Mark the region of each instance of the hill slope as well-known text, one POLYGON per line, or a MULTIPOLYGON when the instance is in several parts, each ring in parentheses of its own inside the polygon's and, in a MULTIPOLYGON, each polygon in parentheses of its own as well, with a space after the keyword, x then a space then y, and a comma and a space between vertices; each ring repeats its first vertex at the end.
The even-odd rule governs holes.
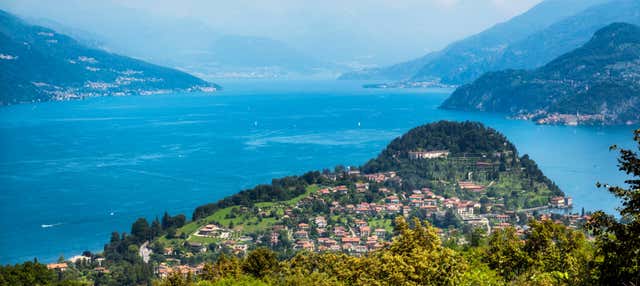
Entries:
MULTIPOLYGON (((562 194, 558 187, 542 173, 535 163, 527 155, 519 156, 516 147, 502 134, 477 122, 455 122, 441 121, 415 128, 394 140, 382 151, 378 157, 367 162, 362 169, 365 173, 396 171, 407 188, 418 188, 427 186, 435 190, 445 190, 451 188, 450 184, 459 181, 471 180, 494 186, 487 189, 492 192, 492 196, 503 198, 509 209, 544 205, 549 196, 562 194), (415 158, 415 152, 431 151, 434 150, 445 150, 449 152, 445 159, 437 160, 423 160, 415 158), (511 198, 512 191, 519 191, 525 194, 511 198)), ((451 193, 447 194, 464 197, 468 194, 463 193, 451 193)))
POLYGON ((487 73, 471 84, 460 87, 443 103, 442 108, 469 110, 504 112, 535 120, 541 123, 584 124, 628 124, 640 122, 640 27, 630 24, 614 23, 596 32, 592 39, 582 47, 560 57, 542 67, 532 71, 518 70, 509 70, 487 73))
POLYGON ((61 100, 94 96, 148 94, 175 91, 214 91, 217 86, 178 70, 158 66, 130 58, 87 47, 67 36, 43 27, 30 25, 4 11, 0 11, 0 105, 4 105, 36 101, 61 100))
POLYGON ((612 23, 621 22, 640 25, 640 1, 630 0, 617 0, 594 6, 575 15, 562 20, 510 46, 495 63, 491 70, 514 69, 528 69, 542 66, 559 56, 580 47, 590 40, 595 32, 612 23))
POLYGON ((633 0, 615 0, 573 1, 549 0, 541 3, 527 12, 504 23, 495 26, 481 33, 450 45, 442 51, 428 55, 420 59, 399 64, 389 67, 344 74, 341 79, 405 80, 412 81, 429 81, 438 80, 446 84, 463 84, 474 80, 485 72, 513 68, 536 68, 561 55, 586 43, 595 31, 614 22, 624 22, 640 24, 640 2, 633 0))

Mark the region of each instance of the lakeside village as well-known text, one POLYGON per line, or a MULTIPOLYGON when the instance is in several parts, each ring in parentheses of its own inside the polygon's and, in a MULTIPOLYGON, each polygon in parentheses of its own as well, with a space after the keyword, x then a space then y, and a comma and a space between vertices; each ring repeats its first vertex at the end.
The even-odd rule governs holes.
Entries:
MULTIPOLYGON (((478 199, 464 199, 454 196, 446 197, 427 187, 408 191, 402 190, 403 179, 395 170, 364 175, 356 168, 347 168, 340 172, 323 172, 321 176, 325 183, 306 186, 304 194, 287 201, 257 203, 252 206, 233 206, 220 209, 212 215, 189 223, 178 229, 175 234, 144 243, 138 253, 146 263, 154 263, 155 274, 162 278, 176 272, 184 274, 200 274, 204 266, 204 260, 220 253, 241 256, 258 247, 268 247, 280 253, 293 253, 297 251, 342 252, 357 256, 361 256, 389 245, 393 237, 393 220, 399 215, 429 220, 438 230, 443 241, 457 245, 469 244, 469 235, 477 229, 486 235, 499 228, 514 227, 519 234, 523 234, 530 219, 551 219, 562 222, 572 228, 578 228, 588 219, 588 215, 552 212, 553 209, 571 209, 572 197, 555 196, 547 198, 547 204, 525 209, 507 209, 503 198, 490 196, 488 191, 495 182, 484 184, 474 181, 470 173, 468 180, 459 180, 452 183, 458 192, 478 199)), ((409 160, 447 159, 449 151, 409 151, 409 160)), ((64 271, 69 265, 65 262, 48 264, 49 269, 64 271)), ((99 261, 92 261, 96 271, 107 271, 99 261)), ((476 162, 477 168, 493 168, 491 163, 476 162)), ((77 256, 67 261, 75 262, 89 257, 77 256)))

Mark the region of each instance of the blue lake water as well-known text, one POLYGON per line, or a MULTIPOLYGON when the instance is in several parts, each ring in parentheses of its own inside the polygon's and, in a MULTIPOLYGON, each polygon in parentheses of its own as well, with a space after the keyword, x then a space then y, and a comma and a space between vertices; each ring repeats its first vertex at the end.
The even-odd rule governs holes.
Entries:
POLYGON ((612 213, 618 201, 593 186, 596 181, 619 183, 625 178, 616 169, 616 154, 607 151, 611 144, 631 146, 632 127, 590 128, 585 127, 537 126, 530 122, 509 120, 499 115, 438 110, 437 106, 448 96, 451 90, 408 89, 388 90, 364 89, 356 82, 318 81, 232 81, 221 82, 225 90, 215 95, 181 94, 140 97, 97 98, 80 101, 28 104, 0 108, 0 265, 36 258, 46 261, 54 260, 61 255, 68 257, 84 250, 101 250, 112 230, 127 231, 135 218, 160 216, 166 210, 172 214, 185 213, 189 217, 196 206, 213 201, 272 178, 332 167, 338 164, 359 165, 377 154, 392 139, 415 126, 439 120, 479 120, 504 133, 518 148, 522 154, 528 153, 567 194, 573 196, 576 209, 604 209, 612 213))

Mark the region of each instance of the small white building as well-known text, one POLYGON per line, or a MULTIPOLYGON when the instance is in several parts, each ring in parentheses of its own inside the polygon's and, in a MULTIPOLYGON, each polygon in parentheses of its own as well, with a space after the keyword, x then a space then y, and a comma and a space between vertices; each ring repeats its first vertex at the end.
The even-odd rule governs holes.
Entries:
POLYGON ((447 158, 449 154, 449 151, 445 150, 435 150, 431 151, 410 151, 409 154, 409 158, 413 160, 424 159, 447 158))

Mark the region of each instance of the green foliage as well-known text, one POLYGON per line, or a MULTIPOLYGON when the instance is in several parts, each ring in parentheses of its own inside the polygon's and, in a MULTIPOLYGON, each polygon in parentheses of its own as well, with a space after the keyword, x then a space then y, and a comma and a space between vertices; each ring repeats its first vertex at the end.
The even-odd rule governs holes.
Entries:
MULTIPOLYGON (((625 181, 627 187, 613 186, 606 186, 607 190, 622 200, 622 207, 620 208, 621 220, 617 220, 601 211, 594 213, 591 220, 587 226, 597 237, 596 243, 597 247, 596 255, 598 256, 597 273, 600 284, 613 284, 640 285, 640 158, 635 151, 627 149, 620 149, 619 170, 632 177, 625 181)), ((637 144, 637 150, 640 150, 640 129, 634 131, 634 140, 637 144)), ((613 151, 619 148, 612 146, 613 151)))
POLYGON ((468 270, 468 265, 460 255, 451 249, 442 247, 441 241, 434 228, 427 223, 423 224, 415 218, 413 229, 409 228, 403 217, 398 217, 395 222, 397 235, 388 251, 382 251, 364 259, 368 269, 366 277, 361 276, 358 282, 362 285, 457 285, 461 283, 465 272, 468 270))
POLYGON ((467 154, 489 154, 493 156, 494 152, 511 151, 515 151, 514 145, 508 141, 506 137, 495 130, 484 126, 483 124, 476 122, 462 122, 441 121, 420 126, 413 129, 392 141, 378 157, 364 166, 365 172, 387 171, 392 169, 398 165, 397 161, 392 159, 398 159, 402 162, 409 157, 408 152, 422 150, 448 150, 452 156, 467 154), (372 164, 377 163, 378 167, 372 166, 372 164))
MULTIPOLYGON (((376 252, 369 256, 358 258, 339 253, 312 254, 308 253, 298 255, 289 261, 284 271, 287 274, 285 280, 295 277, 332 277, 336 280, 323 280, 325 285, 455 285, 460 283, 468 266, 460 255, 456 254, 453 250, 442 247, 440 240, 434 228, 427 224, 423 225, 420 221, 414 221, 415 228, 410 228, 403 217, 399 217, 395 224, 398 235, 388 250, 376 252)), ((309 280, 318 278, 306 278, 309 280)))
MULTIPOLYGON (((139 255, 140 245, 146 241, 151 241, 155 238, 165 235, 170 236, 174 234, 176 226, 182 226, 186 220, 184 215, 179 215, 172 217, 165 212, 161 222, 156 219, 150 226, 146 219, 140 218, 133 223, 131 229, 131 235, 121 234, 113 231, 110 241, 104 248, 104 255, 110 274, 106 275, 100 275, 95 278, 97 285, 130 285, 145 284, 151 282, 154 276, 153 269, 153 265, 145 263, 139 255)), ((159 244, 153 243, 151 246, 157 253, 159 244)))
POLYGON ((593 260, 592 255, 593 251, 588 244, 582 232, 572 230, 561 224, 548 220, 542 221, 532 221, 530 224, 530 229, 527 233, 524 248, 530 258, 530 267, 531 267, 543 273, 554 273, 555 277, 562 278, 558 280, 574 285, 579 284, 585 285, 590 284, 589 269, 590 264, 593 260))
POLYGON ((57 272, 57 271, 47 269, 47 266, 34 261, 14 265, 0 266, 0 286, 43 286, 47 285, 54 286, 87 286, 92 284, 90 282, 79 279, 77 271, 71 268, 64 271, 57 272))
POLYGON ((509 228, 495 231, 489 238, 486 248, 482 248, 482 260, 491 268, 496 270, 504 277, 505 281, 536 282, 537 281, 545 285, 546 281, 553 278, 553 285, 565 284, 570 285, 590 285, 592 281, 590 270, 593 260, 593 250, 582 232, 576 230, 572 230, 561 224, 548 220, 530 222, 529 229, 525 234, 524 240, 519 237, 514 228, 509 228))
POLYGON ((259 185, 252 189, 245 190, 221 200, 216 203, 209 204, 197 207, 194 212, 192 218, 195 221, 208 216, 216 212, 217 210, 232 206, 251 206, 256 203, 263 202, 274 202, 290 200, 306 192, 307 186, 321 182, 321 173, 317 172, 309 172, 301 176, 291 176, 278 179, 273 179, 271 184, 267 185, 259 185))
POLYGON ((242 262, 237 257, 233 256, 230 257, 222 253, 214 264, 205 264, 201 278, 205 280, 212 281, 216 281, 221 279, 239 277, 242 275, 242 262))
POLYGON ((513 228, 505 228, 507 229, 497 230, 490 236, 484 256, 484 260, 492 269, 496 269, 507 281, 511 280, 525 270, 529 262, 529 258, 523 248, 523 244, 513 228))
POLYGON ((255 278, 251 276, 244 275, 237 278, 225 278, 218 280, 214 282, 208 281, 200 281, 194 284, 196 286, 266 286, 270 284, 259 279, 255 278))
POLYGON ((131 234, 141 242, 147 240, 151 238, 151 230, 149 225, 146 219, 142 218, 140 218, 132 225, 131 234))
POLYGON ((495 270, 490 268, 486 263, 482 262, 482 254, 480 248, 473 248, 463 253, 464 259, 468 262, 469 266, 468 270, 464 274, 461 285, 474 286, 495 286, 506 285, 506 284, 502 276, 495 270))
POLYGON ((49 285, 58 279, 54 272, 47 269, 46 265, 35 262, 26 262, 21 264, 17 264, 13 266, 8 265, 0 267, 0 285, 15 286, 26 285, 49 285))
POLYGON ((244 272, 257 278, 261 278, 274 272, 278 270, 279 266, 279 263, 275 253, 269 249, 263 248, 259 248, 251 252, 250 252, 242 265, 242 268, 244 272))

